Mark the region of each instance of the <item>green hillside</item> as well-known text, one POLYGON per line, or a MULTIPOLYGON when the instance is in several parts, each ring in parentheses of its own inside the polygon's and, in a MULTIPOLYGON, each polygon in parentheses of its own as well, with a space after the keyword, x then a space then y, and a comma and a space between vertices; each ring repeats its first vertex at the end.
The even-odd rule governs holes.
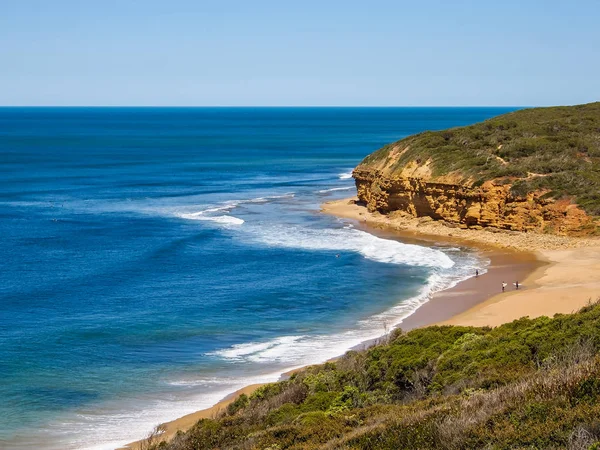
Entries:
POLYGON ((175 450, 208 449, 546 449, 558 448, 579 449, 600 449, 600 305, 595 303, 572 315, 558 315, 553 318, 521 319, 494 329, 450 326, 433 326, 404 333, 397 331, 389 339, 365 351, 348 353, 336 362, 312 367, 293 376, 289 380, 264 386, 249 397, 242 395, 218 418, 200 420, 188 433, 181 433, 171 442, 148 447, 175 450))
POLYGON ((512 191, 516 196, 539 190, 545 191, 548 197, 557 199, 568 198, 578 204, 590 215, 600 215, 600 102, 576 106, 524 109, 496 117, 474 125, 441 131, 420 133, 386 146, 365 158, 359 167, 375 166, 387 163, 390 176, 400 171, 408 164, 430 161, 433 177, 452 174, 474 187, 489 179, 501 179, 506 183, 512 184, 512 191))

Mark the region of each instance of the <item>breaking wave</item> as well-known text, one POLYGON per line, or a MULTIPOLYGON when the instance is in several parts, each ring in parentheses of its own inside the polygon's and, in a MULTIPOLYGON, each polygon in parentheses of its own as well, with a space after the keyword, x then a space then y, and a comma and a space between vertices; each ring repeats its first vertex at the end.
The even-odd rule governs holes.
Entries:
POLYGON ((240 205, 247 204, 253 204, 267 203, 275 200, 294 197, 295 193, 288 193, 288 194, 273 196, 252 198, 252 199, 226 201, 222 205, 208 208, 197 212, 179 212, 174 215, 183 219, 209 221, 225 225, 242 225, 245 221, 242 219, 231 215, 215 214, 218 213, 229 212, 240 205))
POLYGON ((381 238, 363 231, 348 227, 333 229, 314 229, 295 226, 266 226, 247 231, 254 234, 254 239, 271 246, 312 250, 335 251, 347 251, 359 253, 365 257, 374 261, 393 264, 403 264, 415 266, 441 268, 451 268, 455 263, 443 252, 436 249, 381 238))
POLYGON ((233 216, 225 215, 213 216, 209 216, 205 215, 207 211, 199 211, 201 212, 186 214, 180 214, 179 217, 190 220, 197 220, 210 221, 226 225, 242 225, 244 222, 244 220, 233 216))
POLYGON ((347 187, 341 187, 326 189, 322 190, 318 190, 317 193, 326 193, 336 191, 341 191, 354 189, 354 186, 349 186, 347 187))

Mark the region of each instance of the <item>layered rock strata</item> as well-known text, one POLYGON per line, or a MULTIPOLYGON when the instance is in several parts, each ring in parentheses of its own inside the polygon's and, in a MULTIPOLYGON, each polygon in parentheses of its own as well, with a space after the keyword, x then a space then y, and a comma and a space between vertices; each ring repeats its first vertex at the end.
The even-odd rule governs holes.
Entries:
POLYGON ((374 168, 365 168, 360 166, 353 171, 359 201, 365 203, 369 211, 387 214, 397 211, 416 217, 429 217, 465 228, 476 228, 491 227, 504 230, 546 232, 558 234, 578 234, 591 222, 591 218, 576 205, 567 200, 558 201, 543 198, 544 192, 532 192, 523 197, 512 195, 510 191, 511 185, 501 180, 491 180, 478 187, 455 184, 417 177, 389 176, 374 168))

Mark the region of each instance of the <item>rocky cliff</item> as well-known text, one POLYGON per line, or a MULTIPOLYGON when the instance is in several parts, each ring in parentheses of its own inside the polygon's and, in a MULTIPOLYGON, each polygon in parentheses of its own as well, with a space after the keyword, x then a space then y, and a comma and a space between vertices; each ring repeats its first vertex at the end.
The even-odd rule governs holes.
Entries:
POLYGON ((427 132, 407 138, 387 146, 368 156, 353 172, 359 200, 365 203, 370 211, 378 211, 385 214, 397 211, 417 217, 426 216, 465 228, 491 227, 508 230, 544 232, 573 235, 598 233, 600 208, 600 103, 576 107, 542 108, 518 111, 472 126, 437 132, 427 132))
POLYGON ((531 230, 561 234, 572 234, 580 232, 590 223, 591 219, 583 210, 568 201, 554 201, 541 198, 540 193, 532 192, 523 197, 510 195, 510 185, 498 185, 488 181, 478 188, 471 188, 457 184, 429 182, 419 178, 385 177, 378 170, 358 169, 354 171, 359 200, 365 203, 370 211, 389 213, 395 211, 403 211, 415 217, 427 216, 466 228, 492 227, 520 231, 527 231, 531 230))

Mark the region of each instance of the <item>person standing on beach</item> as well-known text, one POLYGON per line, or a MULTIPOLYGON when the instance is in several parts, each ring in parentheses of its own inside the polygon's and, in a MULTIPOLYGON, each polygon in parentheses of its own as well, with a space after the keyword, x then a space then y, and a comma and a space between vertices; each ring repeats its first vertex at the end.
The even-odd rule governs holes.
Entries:
POLYGON ((516 290, 520 289, 519 288, 519 284, 518 279, 515 283, 516 290))
POLYGON ((502 292, 505 292, 505 289, 507 285, 507 283, 503 281, 502 284, 502 292))
POLYGON ((477 268, 475 274, 476 278, 478 278, 479 274, 479 272, 477 268))

